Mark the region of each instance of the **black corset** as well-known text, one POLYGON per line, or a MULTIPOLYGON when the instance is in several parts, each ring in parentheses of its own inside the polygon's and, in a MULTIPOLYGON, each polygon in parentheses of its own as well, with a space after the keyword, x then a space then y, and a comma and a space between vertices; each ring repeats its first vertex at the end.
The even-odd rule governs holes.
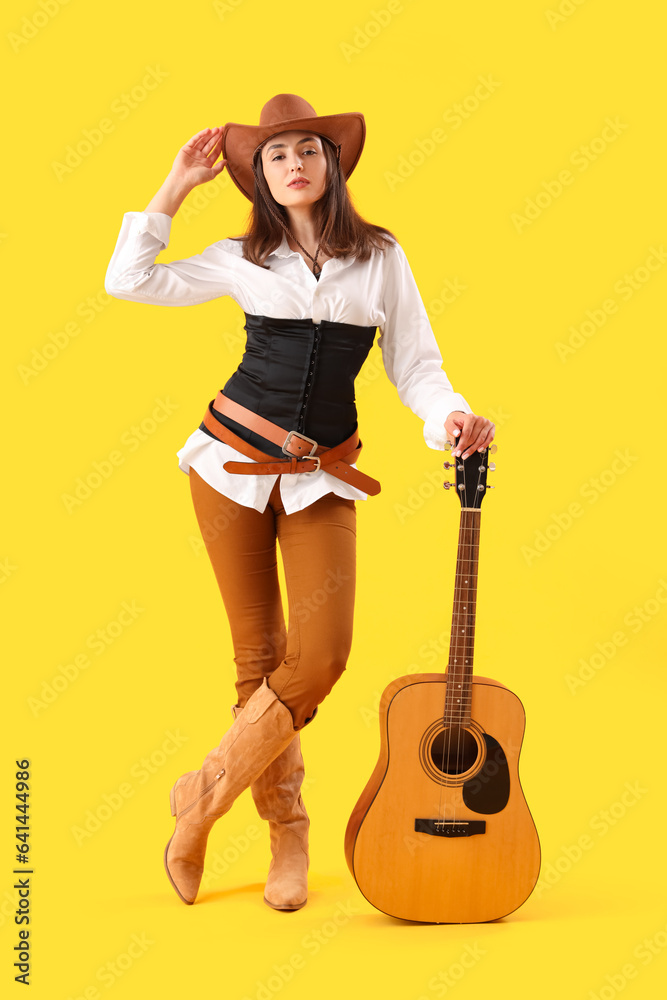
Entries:
MULTIPOLYGON (((245 313, 247 337, 245 352, 239 365, 222 390, 224 395, 285 429, 299 431, 326 447, 333 447, 351 435, 357 427, 354 381, 372 346, 377 328, 325 320, 316 323, 311 319, 283 319, 245 313)), ((221 423, 249 444, 275 457, 284 457, 280 447, 212 408, 210 412, 221 423)), ((215 439, 202 421, 199 429, 215 439)))

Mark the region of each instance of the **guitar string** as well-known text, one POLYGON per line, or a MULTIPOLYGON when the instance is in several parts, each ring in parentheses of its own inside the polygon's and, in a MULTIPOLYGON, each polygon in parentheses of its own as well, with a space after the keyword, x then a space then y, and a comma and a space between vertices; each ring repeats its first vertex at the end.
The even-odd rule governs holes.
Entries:
MULTIPOLYGON (((445 700, 443 744, 441 766, 441 774, 447 774, 446 767, 451 767, 452 755, 452 731, 454 719, 454 686, 457 682, 460 667, 459 642, 458 633, 460 618, 460 584, 459 573, 464 572, 463 563, 463 542, 465 535, 465 511, 461 510, 461 526, 457 546, 457 555, 454 600, 452 618, 452 633, 450 645, 450 662, 448 669, 451 683, 445 683, 445 700)), ((445 823, 449 821, 445 814, 443 800, 446 784, 441 779, 438 812, 441 822, 445 823)), ((465 472, 462 478, 464 489, 461 498, 462 507, 467 507, 466 481, 465 472)), ((452 823, 456 818, 455 795, 452 813, 452 823)), ((457 468, 460 460, 455 457, 455 461, 457 468)))
MULTIPOLYGON (((453 701, 453 686, 456 682, 454 674, 458 672, 458 625, 460 614, 460 586, 458 576, 462 563, 462 542, 465 514, 462 509, 461 514, 461 529, 458 537, 455 585, 452 618, 452 633, 450 645, 450 662, 447 672, 450 676, 445 685, 445 695, 444 728, 442 747, 441 774, 447 774, 446 767, 450 766, 452 749, 453 701), (454 664, 457 664, 457 671, 454 670, 454 664)), ((445 781, 440 781, 438 817, 443 824, 449 821, 445 813, 445 806, 443 800, 445 796, 445 781)), ((465 474, 462 478, 464 487, 464 494, 461 498, 462 505, 467 507, 467 499, 465 495, 465 474)), ((455 820, 456 809, 454 804, 452 820, 455 820)), ((459 463, 459 459, 455 458, 456 467, 459 463)), ((455 475, 455 482, 459 477, 455 475)))
MULTIPOLYGON (((474 504, 474 497, 468 497, 468 477, 464 478, 464 494, 466 511, 462 512, 461 568, 464 578, 465 590, 459 585, 460 601, 467 600, 464 607, 461 602, 458 617, 460 647, 458 651, 459 668, 457 672, 460 695, 458 699, 456 733, 456 775, 462 774, 465 740, 464 717, 466 713, 464 702, 464 692, 470 687, 467 676, 465 656, 469 642, 469 626, 470 584, 472 564, 471 559, 471 546, 472 518, 470 509, 474 504)), ((458 796, 454 795, 453 821, 456 822, 456 804, 458 796)))
MULTIPOLYGON (((448 758, 449 749, 451 740, 451 720, 447 717, 452 715, 450 687, 451 672, 455 655, 455 642, 458 592, 457 579, 455 574, 454 599, 453 603, 449 653, 449 662, 446 669, 445 694, 445 700, 443 708, 443 732, 440 771, 441 777, 439 782, 438 805, 436 816, 441 823, 446 822, 445 807, 443 800, 445 792, 445 762, 448 758)), ((457 542, 456 573, 457 575, 460 559, 460 539, 461 531, 457 542)), ((459 461, 454 455, 455 467, 459 461)), ((458 478, 455 473, 455 483, 458 478)))
MULTIPOLYGON (((457 669, 456 674, 459 692, 457 703, 456 749, 455 775, 460 774, 462 749, 462 702, 465 680, 465 669, 464 662, 467 632, 464 618, 462 601, 468 597, 458 580, 457 592, 459 596, 459 606, 456 618, 457 626, 457 639, 456 643, 457 657, 457 669)), ((470 499, 468 495, 468 479, 465 473, 465 462, 461 459, 464 470, 463 480, 464 484, 463 498, 466 510, 462 511, 462 517, 460 547, 460 568, 464 578, 469 576, 469 553, 468 549, 469 529, 469 515, 470 499)), ((452 823, 456 822, 457 785, 453 793, 452 823)), ((454 730, 454 722, 453 717, 450 726, 450 735, 454 730)), ((454 711, 453 703, 450 702, 452 714, 454 711)), ((450 754, 451 752, 451 736, 450 738, 450 754)))
MULTIPOLYGON (((457 653, 457 663, 456 680, 460 694, 458 700, 458 723, 456 727, 456 753, 455 774, 460 774, 461 732, 461 697, 463 693, 463 657, 465 649, 465 640, 461 643, 461 633, 465 634, 465 628, 462 621, 462 601, 464 596, 460 581, 457 581, 457 592, 459 603, 456 619, 457 636, 455 646, 457 653)), ((461 463, 464 467, 463 476, 463 500, 466 510, 462 511, 460 541, 460 556, 459 563, 461 572, 465 578, 467 572, 467 562, 468 510, 469 504, 467 480, 464 461, 461 457, 461 463)), ((451 765, 451 745, 454 726, 454 702, 450 700, 450 709, 452 716, 450 723, 450 753, 449 760, 451 765)), ((455 786, 452 792, 453 805, 452 810, 452 823, 456 822, 457 787, 455 786)))
MULTIPOLYGON (((477 578, 478 572, 479 538, 478 526, 479 518, 474 512, 479 510, 475 503, 478 498, 480 507, 483 492, 480 488, 482 477, 482 467, 485 463, 486 452, 483 452, 477 472, 477 482, 475 488, 475 495, 470 502, 466 499, 466 506, 473 509, 466 510, 466 519, 468 523, 468 530, 466 536, 466 570, 468 581, 466 601, 464 653, 468 650, 469 662, 462 656, 462 670, 466 680, 466 698, 470 701, 465 707, 465 714, 472 722, 472 700, 473 686, 472 682, 474 651, 474 642, 477 578)), ((462 725, 458 732, 462 740, 462 756, 464 753, 465 735, 466 731, 462 725)), ((461 709, 464 709, 463 699, 461 699, 461 709)))
MULTIPOLYGON (((479 538, 478 528, 479 514, 475 514, 472 510, 467 510, 466 519, 469 523, 466 540, 466 567, 468 582, 466 602, 464 654, 467 648, 469 659, 466 670, 466 661, 463 655, 462 670, 466 679, 466 698, 470 701, 465 707, 465 715, 472 721, 472 700, 473 686, 472 682, 474 651, 474 642, 477 578, 478 572, 479 538)), ((482 467, 487 459, 484 451, 477 471, 477 482, 475 486, 475 496, 469 501, 466 496, 466 506, 478 511, 481 506, 481 499, 484 491, 480 489, 482 477, 482 467), (479 499, 479 508, 475 505, 479 499)), ((465 730, 461 726, 459 733, 462 739, 462 756, 464 752, 463 746, 465 742, 465 730)), ((464 707, 462 698, 461 709, 464 707)))
MULTIPOLYGON (((441 774, 448 775, 451 770, 452 756, 452 732, 454 721, 454 685, 458 683, 460 667, 459 642, 459 632, 461 613, 460 596, 460 573, 466 571, 463 565, 464 555, 463 543, 465 538, 465 510, 461 511, 461 526, 457 546, 456 573, 450 649, 449 682, 445 684, 444 729, 442 745, 441 774)), ((447 822, 443 802, 445 783, 443 778, 440 785, 438 814, 442 822, 447 822)), ((466 482, 463 476, 464 496, 460 498, 463 507, 467 507, 466 482)), ((454 805, 452 820, 455 820, 455 807, 454 805)), ((457 741, 457 761, 459 752, 458 739, 457 741)), ((455 459, 458 467, 459 460, 455 459)))
MULTIPOLYGON (((475 506, 468 496, 467 478, 463 476, 463 506, 460 537, 457 554, 457 571, 452 628, 452 668, 456 662, 456 679, 452 678, 452 683, 457 683, 461 694, 458 700, 456 743, 456 775, 460 773, 465 754, 466 731, 463 725, 463 717, 468 714, 472 715, 472 685, 471 666, 466 670, 465 650, 470 646, 475 615, 470 600, 470 595, 476 587, 477 572, 473 573, 474 550, 479 548, 479 538, 474 519, 470 515, 475 506), (462 595, 461 579, 465 579, 467 586, 466 597, 467 604, 462 606, 462 595), (463 691, 470 688, 470 706, 463 703, 467 698, 463 691), (459 627, 464 638, 460 644, 459 627), (462 611, 466 611, 464 625, 462 611)), ((452 734, 455 712, 453 694, 448 696, 449 685, 446 683, 444 718, 445 732, 441 770, 445 775, 445 757, 450 767, 452 760, 452 734)), ((488 451, 484 451, 481 455, 481 461, 477 471, 475 494, 481 501, 482 470, 488 451)), ((444 786, 441 781, 438 812, 443 822, 447 822, 442 801, 444 786)), ((452 810, 452 823, 456 823, 456 796, 452 810)))

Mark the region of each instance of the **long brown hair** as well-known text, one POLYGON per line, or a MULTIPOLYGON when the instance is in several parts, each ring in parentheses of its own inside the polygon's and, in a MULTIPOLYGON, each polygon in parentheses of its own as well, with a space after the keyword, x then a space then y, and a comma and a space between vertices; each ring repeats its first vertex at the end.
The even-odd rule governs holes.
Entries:
MULTIPOLYGON (((322 234, 321 249, 329 258, 353 255, 360 261, 368 260, 375 249, 382 251, 397 238, 390 230, 373 224, 362 218, 354 207, 339 162, 336 149, 326 137, 320 136, 326 161, 326 187, 324 193, 312 207, 316 230, 322 234)), ((243 257, 256 265, 268 268, 264 261, 281 243, 283 231, 288 231, 289 219, 286 209, 273 198, 264 174, 260 147, 254 155, 255 177, 252 207, 248 216, 246 233, 232 238, 243 241, 243 257)))

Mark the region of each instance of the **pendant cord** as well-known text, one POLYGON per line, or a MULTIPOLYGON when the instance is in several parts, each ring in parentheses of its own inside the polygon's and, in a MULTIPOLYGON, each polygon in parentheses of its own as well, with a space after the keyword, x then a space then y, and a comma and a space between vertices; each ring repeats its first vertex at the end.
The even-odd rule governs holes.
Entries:
MULTIPOLYGON (((257 187, 268 210, 279 223, 290 237, 313 262, 313 273, 315 278, 319 280, 322 268, 317 262, 317 258, 321 248, 322 238, 318 244, 314 258, 296 238, 274 207, 268 202, 263 193, 261 187, 253 158, 252 164, 251 164, 257 187)), ((337 165, 340 166, 340 157, 341 145, 336 146, 337 165)))

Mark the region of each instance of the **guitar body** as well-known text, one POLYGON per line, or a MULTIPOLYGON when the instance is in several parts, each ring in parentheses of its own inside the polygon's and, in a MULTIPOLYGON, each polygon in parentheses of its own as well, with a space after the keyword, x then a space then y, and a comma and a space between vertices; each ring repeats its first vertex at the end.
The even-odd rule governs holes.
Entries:
POLYGON ((345 838, 346 861, 361 892, 374 907, 394 917, 422 922, 459 923, 491 921, 511 913, 527 899, 536 884, 540 866, 540 847, 537 832, 519 783, 518 764, 526 720, 520 699, 498 682, 472 674, 469 720, 461 726, 443 716, 448 673, 422 673, 397 678, 384 691, 380 707, 381 748, 378 762, 349 820, 345 838))

